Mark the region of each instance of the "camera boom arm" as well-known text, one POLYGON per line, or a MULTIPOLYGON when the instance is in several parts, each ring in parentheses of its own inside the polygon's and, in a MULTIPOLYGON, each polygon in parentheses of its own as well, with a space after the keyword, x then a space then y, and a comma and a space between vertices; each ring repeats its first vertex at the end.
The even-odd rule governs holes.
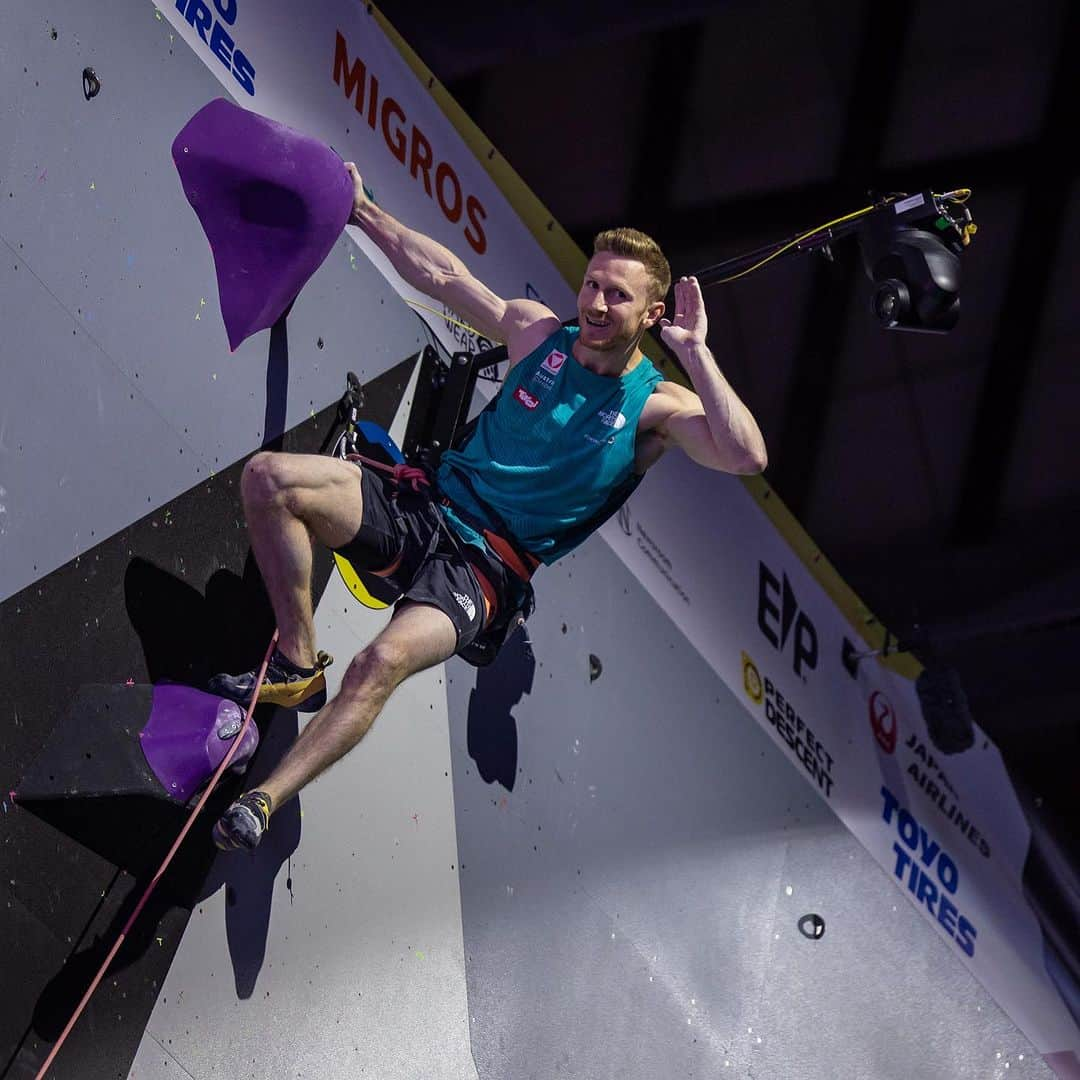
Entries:
POLYGON ((959 312, 959 257, 978 229, 965 205, 971 189, 959 189, 938 195, 928 190, 913 195, 891 194, 866 207, 791 238, 710 266, 694 274, 702 287, 730 282, 747 275, 784 254, 819 250, 831 258, 831 243, 854 234, 860 244, 866 274, 876 284, 870 308, 885 328, 938 333, 948 332, 956 323, 959 312))

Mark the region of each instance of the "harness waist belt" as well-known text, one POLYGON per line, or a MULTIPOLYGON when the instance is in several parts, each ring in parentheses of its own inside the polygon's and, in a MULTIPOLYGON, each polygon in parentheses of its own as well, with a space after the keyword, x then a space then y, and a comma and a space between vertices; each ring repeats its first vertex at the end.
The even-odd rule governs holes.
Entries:
POLYGON ((469 478, 461 470, 449 465, 455 476, 460 480, 476 503, 488 518, 500 528, 501 532, 496 532, 441 493, 443 503, 452 507, 455 513, 467 524, 478 532, 501 561, 524 582, 528 582, 535 571, 541 564, 540 560, 521 546, 499 514, 479 496, 469 478))
POLYGON ((510 541, 489 529, 483 529, 482 534, 486 543, 505 565, 510 569, 522 580, 527 582, 541 563, 532 555, 519 549, 510 541))

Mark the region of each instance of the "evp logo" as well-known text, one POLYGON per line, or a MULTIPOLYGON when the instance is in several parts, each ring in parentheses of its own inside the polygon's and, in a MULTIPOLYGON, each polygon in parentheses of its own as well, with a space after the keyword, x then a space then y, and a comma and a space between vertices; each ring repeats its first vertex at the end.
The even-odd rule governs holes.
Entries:
POLYGON ((516 400, 529 410, 533 410, 537 408, 540 402, 539 398, 531 394, 521 386, 515 392, 514 396, 516 400))
POLYGON ((793 668, 795 674, 805 679, 804 669, 816 670, 818 658, 818 639, 816 630, 811 620, 799 607, 789 579, 783 573, 782 584, 764 563, 760 561, 758 607, 757 619, 759 628, 768 641, 781 653, 792 638, 793 668))

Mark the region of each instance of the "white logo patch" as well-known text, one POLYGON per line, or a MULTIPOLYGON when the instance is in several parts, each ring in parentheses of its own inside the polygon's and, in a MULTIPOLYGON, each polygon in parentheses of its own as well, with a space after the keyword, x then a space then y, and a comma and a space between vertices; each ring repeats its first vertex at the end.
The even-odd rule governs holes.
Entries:
POLYGON ((603 424, 616 430, 622 429, 627 424, 627 419, 624 414, 615 410, 610 410, 606 411, 600 411, 597 415, 603 424))
POLYGON ((553 349, 544 360, 541 367, 553 374, 557 374, 563 365, 567 357, 562 352, 553 349))
POLYGON ((475 620, 476 611, 474 602, 467 596, 453 591, 453 596, 466 613, 470 621, 475 620))

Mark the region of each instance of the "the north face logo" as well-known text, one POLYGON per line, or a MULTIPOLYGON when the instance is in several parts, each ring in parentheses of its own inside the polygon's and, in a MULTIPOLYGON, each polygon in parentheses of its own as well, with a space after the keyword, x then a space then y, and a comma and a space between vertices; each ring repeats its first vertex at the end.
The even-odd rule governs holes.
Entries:
POLYGON ((552 350, 545 359, 540 367, 556 375, 561 368, 566 360, 566 355, 557 350, 552 350))
POLYGON ((472 621, 475 619, 476 610, 473 601, 467 596, 453 591, 453 596, 468 616, 469 620, 472 621))
POLYGON ((515 392, 515 398, 528 409, 533 410, 539 405, 540 399, 532 395, 521 386, 515 392))
POLYGON ((620 430, 626 425, 627 421, 626 416, 617 410, 599 411, 598 416, 603 424, 616 430, 620 430))

